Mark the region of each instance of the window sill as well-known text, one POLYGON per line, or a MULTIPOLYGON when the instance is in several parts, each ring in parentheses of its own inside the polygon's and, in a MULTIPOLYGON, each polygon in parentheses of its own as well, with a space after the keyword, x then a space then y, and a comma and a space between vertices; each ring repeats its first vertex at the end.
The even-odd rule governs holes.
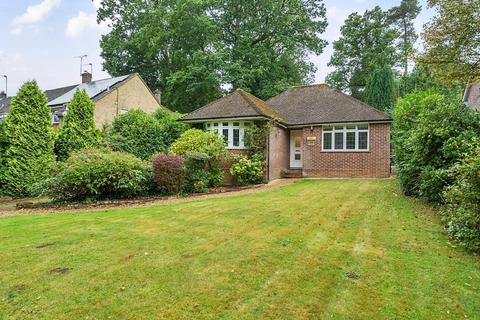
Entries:
POLYGON ((370 153, 370 150, 321 150, 321 152, 328 153, 370 153))

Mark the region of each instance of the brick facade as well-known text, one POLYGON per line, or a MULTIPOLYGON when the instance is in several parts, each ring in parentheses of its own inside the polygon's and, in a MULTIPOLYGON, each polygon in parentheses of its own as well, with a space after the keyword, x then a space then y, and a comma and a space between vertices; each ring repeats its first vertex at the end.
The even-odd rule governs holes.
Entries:
POLYGON ((373 178, 382 178, 390 176, 390 123, 383 123, 381 124, 370 124, 370 144, 369 151, 361 152, 326 152, 322 151, 322 131, 321 127, 303 128, 304 152, 304 173, 309 177, 350 177, 373 178), (307 137, 316 137, 316 141, 307 143, 307 137))
POLYGON ((281 178, 282 170, 288 168, 289 164, 290 143, 290 139, 289 130, 281 127, 273 127, 270 133, 269 140, 268 165, 268 179, 271 180, 281 178))

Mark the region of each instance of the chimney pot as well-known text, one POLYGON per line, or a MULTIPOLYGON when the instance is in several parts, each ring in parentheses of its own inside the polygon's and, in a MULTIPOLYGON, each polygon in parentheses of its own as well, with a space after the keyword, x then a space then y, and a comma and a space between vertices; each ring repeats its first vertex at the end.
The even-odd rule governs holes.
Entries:
POLYGON ((161 104, 161 91, 158 89, 154 91, 154 96, 160 106, 161 104))
POLYGON ((92 74, 87 71, 84 71, 82 74, 82 83, 84 83, 82 84, 89 83, 92 81, 92 74))

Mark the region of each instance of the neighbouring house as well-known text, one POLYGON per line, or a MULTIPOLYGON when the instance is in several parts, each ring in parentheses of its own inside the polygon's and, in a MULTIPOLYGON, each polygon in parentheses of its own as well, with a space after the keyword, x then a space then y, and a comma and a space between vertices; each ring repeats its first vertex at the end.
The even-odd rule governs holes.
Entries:
POLYGON ((480 79, 472 84, 467 86, 464 95, 464 102, 468 104, 467 105, 473 109, 480 110, 480 79))
MULTIPOLYGON (((92 75, 85 71, 82 75, 82 83, 77 85, 68 86, 45 91, 48 101, 48 105, 52 111, 52 124, 55 126, 60 126, 63 120, 64 115, 68 112, 67 105, 73 97, 74 93, 78 90, 84 90, 95 103, 94 119, 97 127, 101 128, 105 125, 112 122, 115 117, 125 113, 131 109, 140 109, 148 113, 154 112, 160 106, 160 97, 159 93, 153 93, 142 79, 138 73, 129 75, 99 80, 92 81, 92 75)), ((8 114, 11 98, 4 96, 0 96, 0 120, 4 119, 8 114)))
POLYGON ((390 154, 390 131, 392 119, 388 114, 375 109, 356 99, 324 84, 293 87, 266 102, 242 90, 238 90, 184 116, 180 120, 202 127, 206 130, 214 130, 225 139, 229 153, 243 153, 245 148, 243 140, 245 128, 260 121, 271 121, 274 125, 268 138, 268 153, 266 161, 266 180, 271 180, 286 176, 321 177, 389 177, 391 173, 390 154))

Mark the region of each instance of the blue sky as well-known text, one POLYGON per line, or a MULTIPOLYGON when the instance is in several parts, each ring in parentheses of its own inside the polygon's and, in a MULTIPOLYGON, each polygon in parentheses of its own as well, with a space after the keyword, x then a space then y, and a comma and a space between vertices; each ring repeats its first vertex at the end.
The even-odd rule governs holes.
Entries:
MULTIPOLYGON (((86 63, 92 63, 94 79, 101 79, 109 76, 106 72, 102 71, 99 42, 101 35, 109 31, 106 25, 97 25, 95 21, 96 9, 102 0, 0 0, 0 19, 2 26, 0 33, 0 74, 7 74, 9 82, 8 87, 9 95, 15 94, 21 84, 27 80, 36 79, 42 89, 47 89, 79 83, 79 60, 72 57, 87 53, 86 63)), ((399 4, 400 0, 386 0, 382 1, 364 0, 325 0, 329 25, 326 32, 322 37, 330 43, 322 55, 310 57, 318 69, 315 78, 315 83, 323 82, 326 75, 329 71, 327 64, 332 53, 331 42, 339 37, 341 24, 351 12, 362 12, 377 5, 386 9, 399 4)), ((432 10, 427 10, 425 0, 420 0, 423 7, 422 12, 416 21, 416 27, 419 32, 422 25, 432 17, 432 10)), ((0 91, 5 89, 5 82, 0 77, 0 91)))

